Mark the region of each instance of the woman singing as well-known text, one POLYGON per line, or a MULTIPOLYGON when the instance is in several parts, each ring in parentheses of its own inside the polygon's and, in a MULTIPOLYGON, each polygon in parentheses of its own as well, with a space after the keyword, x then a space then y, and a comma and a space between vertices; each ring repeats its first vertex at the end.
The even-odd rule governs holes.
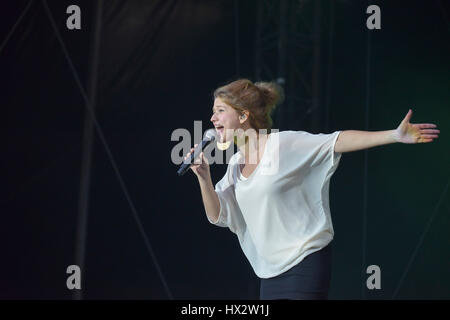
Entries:
POLYGON ((370 132, 351 130, 337 131, 330 134, 313 134, 302 131, 272 131, 271 111, 283 100, 283 89, 272 82, 252 82, 246 79, 239 79, 215 90, 212 121, 220 138, 220 143, 234 142, 239 150, 230 159, 225 175, 213 188, 208 161, 201 152, 200 162, 190 167, 197 176, 207 217, 212 224, 228 228, 237 235, 241 247, 257 276, 261 279, 260 290, 260 299, 327 299, 331 273, 331 244, 334 234, 329 205, 329 182, 339 163, 342 153, 360 150, 396 142, 407 143, 427 143, 438 137, 439 131, 434 124, 413 124, 409 123, 412 113, 411 109, 396 130, 370 132))

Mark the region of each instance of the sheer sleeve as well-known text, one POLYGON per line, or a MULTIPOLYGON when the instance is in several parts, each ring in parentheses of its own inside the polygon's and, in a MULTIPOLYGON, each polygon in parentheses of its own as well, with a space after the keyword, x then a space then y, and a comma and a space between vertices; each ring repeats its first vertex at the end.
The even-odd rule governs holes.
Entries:
POLYGON ((331 168, 336 167, 342 154, 334 151, 334 148, 338 137, 341 131, 336 131, 332 133, 328 134, 321 133, 317 134, 313 134, 303 131, 295 131, 290 137, 292 140, 290 145, 294 152, 299 156, 302 161, 309 163, 311 167, 318 167, 325 166, 331 168))
POLYGON ((220 204, 220 208, 219 217, 217 221, 213 221, 207 216, 210 223, 220 227, 228 227, 234 234, 241 230, 245 227, 245 222, 242 216, 242 214, 236 199, 234 184, 234 180, 233 171, 235 168, 235 164, 230 163, 224 176, 215 186, 215 191, 219 199, 220 204))
POLYGON ((335 145, 339 135, 341 131, 336 131, 330 134, 325 134, 321 133, 314 136, 319 148, 315 158, 312 164, 312 166, 325 164, 327 167, 331 168, 335 167, 338 163, 341 157, 342 153, 335 152, 335 145))

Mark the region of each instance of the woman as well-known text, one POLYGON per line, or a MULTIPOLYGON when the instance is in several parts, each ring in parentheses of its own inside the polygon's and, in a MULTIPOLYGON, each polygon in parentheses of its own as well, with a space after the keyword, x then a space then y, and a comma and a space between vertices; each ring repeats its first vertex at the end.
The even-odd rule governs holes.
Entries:
POLYGON ((261 279, 260 299, 327 299, 331 272, 331 243, 334 234, 329 207, 329 181, 338 165, 342 153, 398 142, 405 143, 427 143, 438 137, 439 131, 434 124, 409 124, 412 113, 411 109, 397 129, 373 132, 349 130, 339 131, 329 134, 312 134, 302 131, 271 132, 272 121, 270 116, 271 112, 283 99, 283 89, 274 83, 262 82, 254 83, 246 79, 239 79, 215 90, 212 121, 220 137, 220 144, 234 141, 240 150, 230 158, 225 176, 214 187, 211 180, 208 161, 201 152, 200 162, 191 166, 199 181, 203 201, 208 220, 215 225, 228 228, 237 235, 241 247, 257 276, 261 279))

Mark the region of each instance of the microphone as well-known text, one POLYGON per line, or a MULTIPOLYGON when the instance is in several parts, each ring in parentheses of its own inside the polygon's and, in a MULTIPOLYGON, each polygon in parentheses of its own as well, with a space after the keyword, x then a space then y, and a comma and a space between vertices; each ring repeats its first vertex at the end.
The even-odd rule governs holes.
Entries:
POLYGON ((179 176, 183 175, 187 172, 191 165, 194 161, 207 146, 216 139, 216 130, 214 129, 210 129, 205 132, 203 140, 200 142, 194 150, 195 151, 189 155, 191 156, 187 158, 179 168, 177 172, 179 176))

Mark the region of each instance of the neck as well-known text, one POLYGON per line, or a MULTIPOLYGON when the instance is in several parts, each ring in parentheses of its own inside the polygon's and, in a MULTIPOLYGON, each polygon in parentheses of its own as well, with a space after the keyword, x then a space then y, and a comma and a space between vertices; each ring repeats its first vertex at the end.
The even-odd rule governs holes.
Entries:
POLYGON ((268 138, 268 134, 264 133, 256 133, 256 135, 248 136, 248 138, 244 144, 238 147, 240 151, 245 157, 245 163, 255 164, 259 162, 259 160, 262 156, 262 151, 268 138))

